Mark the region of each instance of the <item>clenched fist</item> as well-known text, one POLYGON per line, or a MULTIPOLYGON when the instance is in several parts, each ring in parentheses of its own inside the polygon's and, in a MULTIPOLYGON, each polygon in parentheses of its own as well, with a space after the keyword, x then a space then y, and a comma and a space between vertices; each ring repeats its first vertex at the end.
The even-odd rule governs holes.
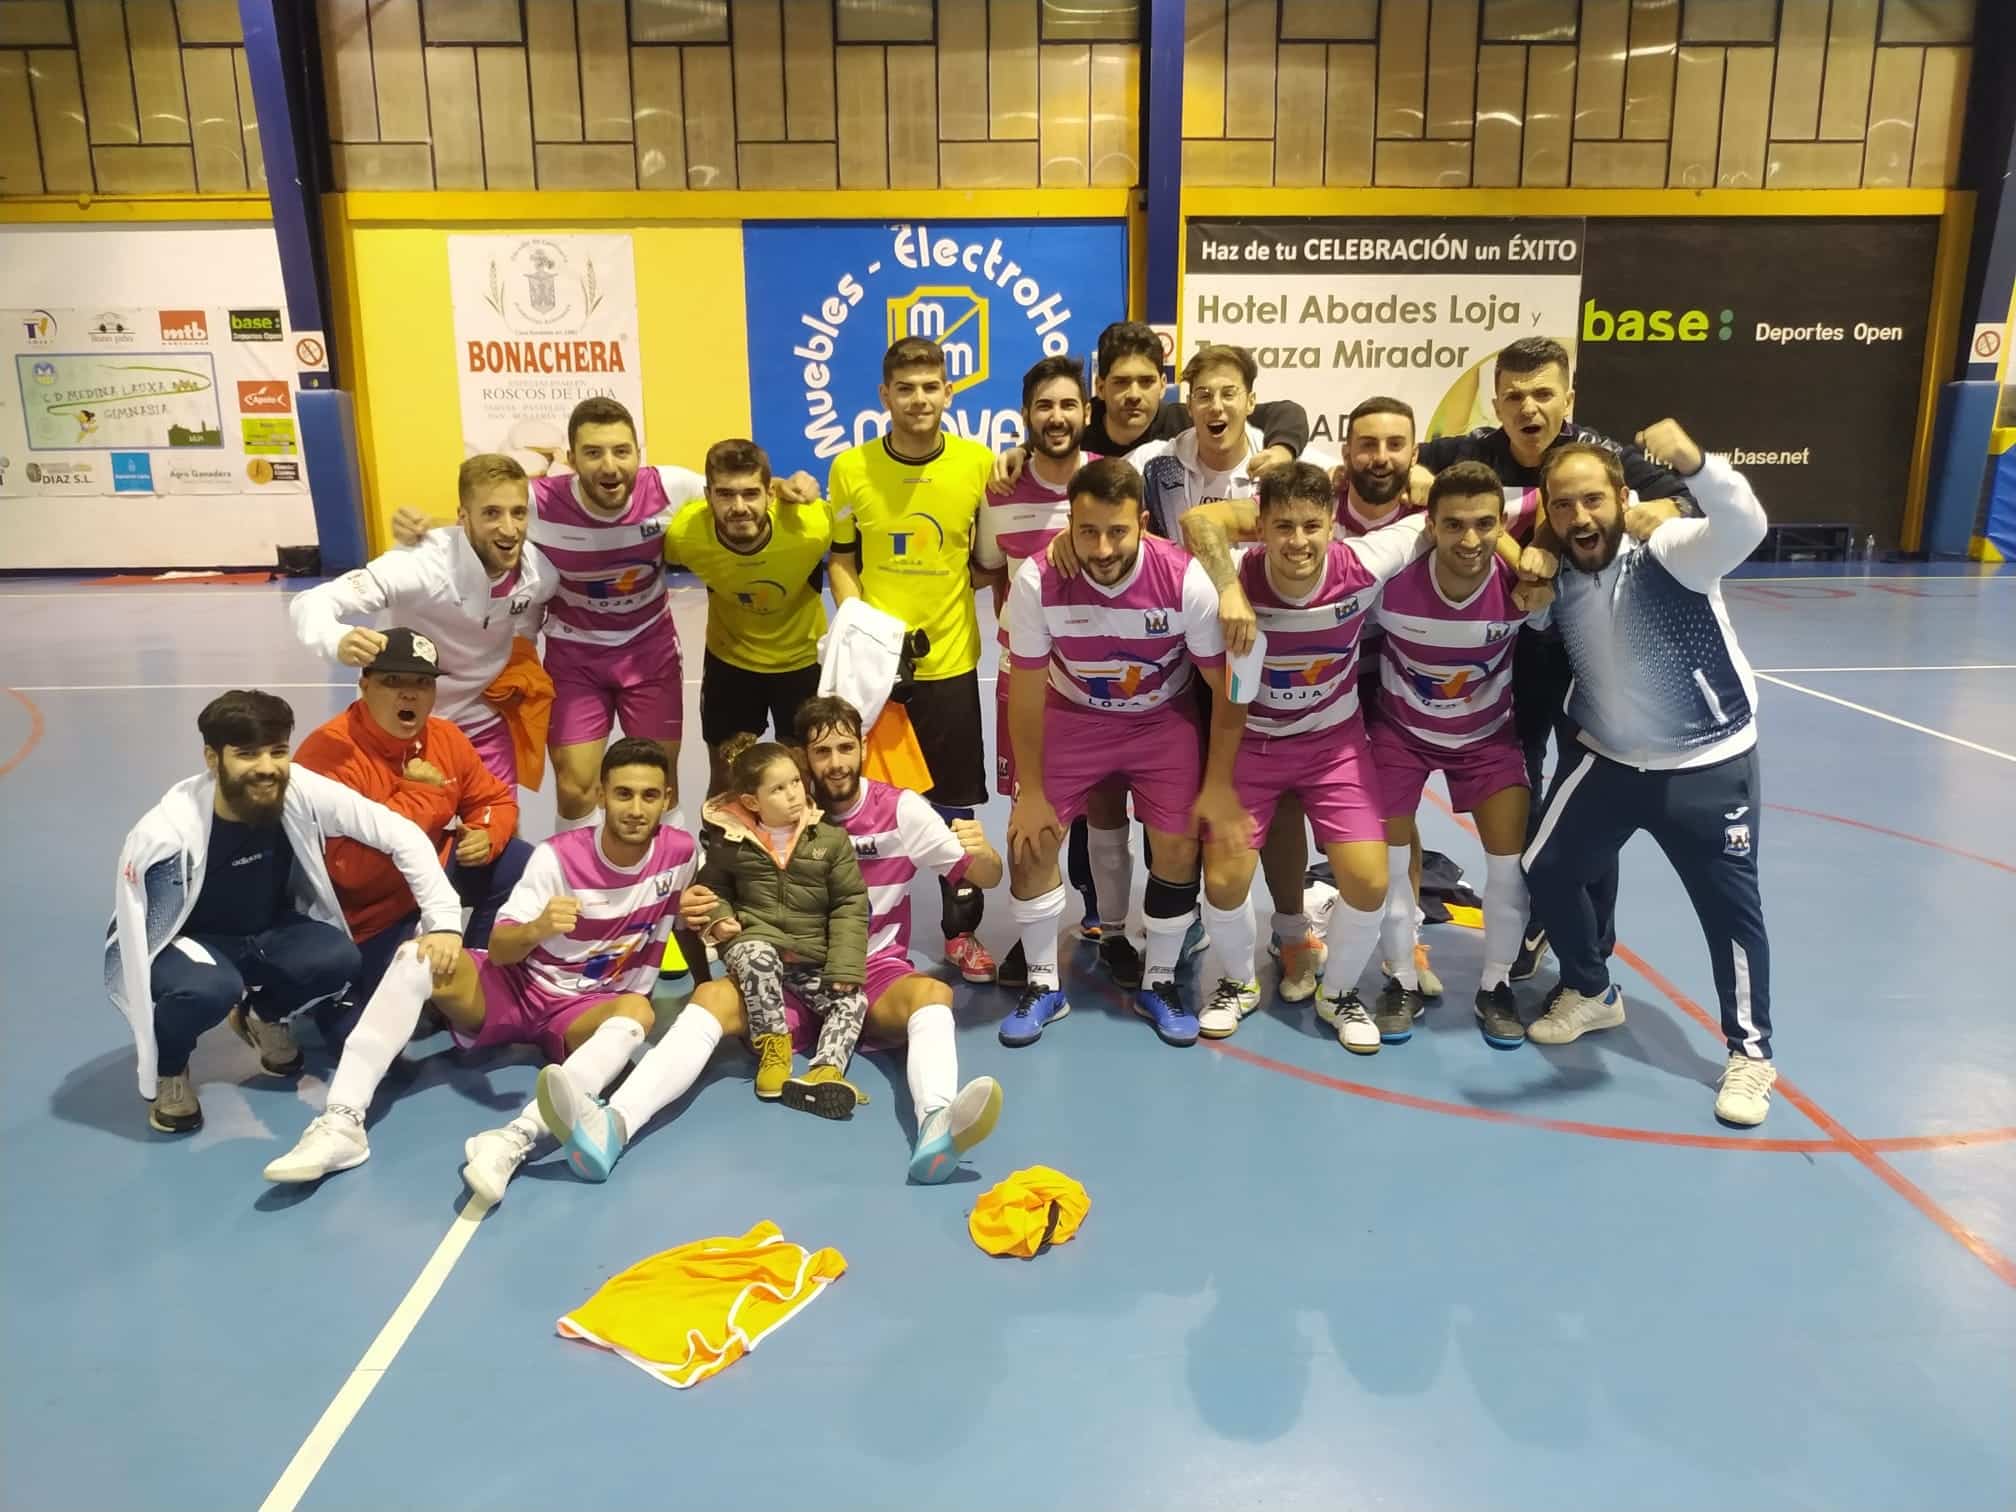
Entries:
POLYGON ((580 915, 580 902, 572 896, 560 895, 548 900, 533 923, 540 939, 570 935, 578 924, 580 915))
POLYGON ((361 668, 369 665, 387 644, 387 637, 379 631, 368 628, 354 628, 347 631, 338 643, 337 660, 344 665, 361 668))
POLYGON ((437 768, 422 758, 416 757, 409 760, 404 769, 404 775, 408 780, 436 786, 447 786, 447 777, 437 768))

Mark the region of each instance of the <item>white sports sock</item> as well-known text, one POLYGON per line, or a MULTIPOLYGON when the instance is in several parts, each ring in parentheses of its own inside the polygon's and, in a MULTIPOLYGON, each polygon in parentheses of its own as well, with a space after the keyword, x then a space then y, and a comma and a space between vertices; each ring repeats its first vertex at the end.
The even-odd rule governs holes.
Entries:
POLYGON ((685 1093, 700 1076, 722 1035, 718 1020, 701 1008, 690 1006, 683 1011, 662 1040, 638 1061, 623 1085, 608 1101, 608 1107, 619 1116, 625 1143, 657 1114, 685 1093))
POLYGON ((1337 998, 1356 986, 1378 943, 1384 910, 1360 911, 1342 900, 1331 913, 1324 937, 1328 953, 1321 988, 1327 997, 1337 998))
POLYGON ((1407 846, 1388 847, 1389 885, 1382 916, 1379 946, 1381 956, 1403 988, 1419 990, 1419 978, 1414 956, 1414 947, 1418 938, 1417 907, 1409 872, 1410 852, 1407 846))
POLYGON ((1306 938, 1314 931, 1308 912, 1285 912, 1275 911, 1270 916, 1270 929, 1275 939, 1284 944, 1291 944, 1306 938))
POLYGON ((1510 970, 1522 946, 1529 898, 1520 855, 1486 855, 1486 886, 1482 900, 1485 963, 1479 986, 1488 991, 1508 981, 1510 970))
POLYGON ((908 1020, 906 1073, 918 1125, 932 1112, 949 1106, 957 1090, 958 1078, 953 1016, 949 1006, 934 1002, 916 1010, 908 1020))
POLYGON ((1058 932, 1067 908, 1067 888, 1061 884, 1036 898, 1010 898, 1011 914, 1017 924, 1027 965, 1029 985, 1043 991, 1055 991, 1060 985, 1058 962, 1058 932))
POLYGON ((1115 930, 1123 930, 1130 911, 1134 859, 1131 844, 1131 827, 1124 825, 1111 831, 1088 826, 1087 854, 1102 925, 1115 930))
MULTIPOLYGON (((579 1088, 598 1095, 614 1081, 645 1037, 642 1025, 628 1017, 614 1017, 600 1024, 588 1040, 563 1060, 562 1067, 579 1088)), ((511 1122, 536 1140, 545 1130, 535 1099, 511 1122)))
POLYGON ((1203 920, 1223 976, 1242 983, 1253 980, 1256 931, 1250 896, 1233 909, 1223 910, 1214 907, 1206 896, 1201 905, 1203 920))
POLYGON ((433 986, 432 971, 410 943, 400 947, 346 1041, 339 1064, 329 1084, 326 1107, 351 1109, 361 1116, 367 1111, 374 1093, 399 1051, 409 1042, 433 986))

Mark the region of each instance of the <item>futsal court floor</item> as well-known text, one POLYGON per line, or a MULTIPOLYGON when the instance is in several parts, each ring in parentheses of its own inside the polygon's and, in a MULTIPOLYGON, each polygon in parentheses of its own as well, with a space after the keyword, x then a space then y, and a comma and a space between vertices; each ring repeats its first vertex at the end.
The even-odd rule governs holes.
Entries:
MULTIPOLYGON (((1407 1045, 1353 1058, 1308 1013, 1272 1002, 1226 1043, 1170 1050, 1074 957, 1072 1017, 1021 1052, 996 1043, 1005 991, 959 988, 961 1075, 995 1074, 1007 1094, 999 1129, 950 1186, 905 1185, 909 1106, 900 1059, 856 1062, 872 1103, 840 1125, 757 1104, 743 1053, 724 1045, 697 1091, 645 1132, 604 1187, 543 1159, 479 1223, 458 1178, 464 1137, 507 1120, 533 1087, 530 1052, 460 1057, 440 1038, 412 1046, 413 1074, 380 1093, 369 1164, 307 1190, 269 1187, 259 1173, 322 1105, 327 1057, 297 1086, 259 1076, 250 1052, 220 1029, 196 1055, 206 1129, 175 1140, 147 1128, 124 1023, 103 997, 99 962, 121 836, 167 785, 201 765, 195 713, 226 686, 282 691, 305 730, 346 704, 352 683, 293 643, 280 586, 97 587, 44 579, 0 583, 0 1091, 1 1505, 25 1509, 869 1508, 1774 1509, 2008 1509, 2016 1499, 2016 1042, 2010 985, 2016 913, 2016 572, 1955 567, 1743 580, 1727 596, 1761 686, 1766 800, 1760 830, 1782 1079, 1766 1126, 1738 1133, 1710 1117, 1721 1051, 1708 960, 1683 892, 1649 841, 1625 854, 1618 968, 1629 1024, 1556 1051, 1488 1049, 1470 1016, 1480 936, 1447 926, 1426 931, 1448 991, 1407 1045), (764 1221, 847 1257, 847 1274, 741 1364, 683 1393, 553 1331, 607 1276, 656 1251, 764 1221), (1083 1181, 1093 1206, 1077 1239, 1032 1262, 985 1257, 965 1234, 974 1198, 1017 1167, 1046 1163, 1083 1181)), ((1482 878, 1475 840, 1434 809, 1425 836, 1482 878)), ((699 647, 702 594, 677 594, 686 646, 699 647)), ((1008 912, 995 895, 981 936, 1005 952, 1008 912)), ((551 790, 529 799, 527 834, 549 831, 551 790)), ((681 774, 690 809, 705 775, 697 742, 681 774)), ((935 941, 935 889, 919 897, 920 939, 935 941)), ((1521 992, 1530 1017, 1552 970, 1521 992)))

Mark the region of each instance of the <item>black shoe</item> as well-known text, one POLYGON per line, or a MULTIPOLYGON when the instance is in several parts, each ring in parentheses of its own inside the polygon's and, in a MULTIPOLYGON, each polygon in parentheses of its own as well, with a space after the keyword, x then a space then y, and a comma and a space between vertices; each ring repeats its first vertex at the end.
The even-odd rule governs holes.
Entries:
POLYGON ((1018 992, 1028 985, 1028 970, 1026 958, 1022 944, 1018 941, 998 964, 995 979, 997 985, 1018 992))
POLYGON ((1475 996, 1474 1009, 1483 1039, 1494 1048, 1509 1050, 1523 1046, 1526 1040, 1525 1027, 1519 1016, 1514 996, 1507 984, 1501 984, 1491 990, 1480 989, 1475 996))
POLYGON ((1547 935, 1544 929, 1530 927, 1522 938, 1521 948, 1510 970, 1509 979, 1513 981, 1523 981, 1531 979, 1538 971, 1547 949, 1547 935))
POLYGON ((1425 1012, 1425 1002, 1419 990, 1406 988, 1393 978, 1388 978, 1373 1009, 1374 1021, 1379 1030, 1382 1044, 1400 1044, 1411 1039, 1414 1021, 1425 1012))
POLYGON ((1134 991, 1141 987, 1143 978, 1143 962, 1140 953, 1124 935, 1117 933, 1101 939, 1098 947, 1101 964, 1115 985, 1125 990, 1134 991))

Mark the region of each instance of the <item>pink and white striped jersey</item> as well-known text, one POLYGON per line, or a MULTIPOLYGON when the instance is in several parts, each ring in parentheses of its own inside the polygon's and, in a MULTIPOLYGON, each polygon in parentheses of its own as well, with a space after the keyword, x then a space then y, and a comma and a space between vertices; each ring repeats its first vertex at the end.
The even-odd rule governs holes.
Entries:
POLYGON ((598 515, 582 503, 574 474, 533 479, 531 538, 557 570, 559 588, 549 604, 545 628, 549 638, 606 646, 624 645, 653 623, 671 618, 664 581, 663 538, 672 517, 681 506, 706 494, 702 476, 680 467, 639 467, 625 510, 615 518, 598 515))
POLYGON ((1386 526, 1425 512, 1425 507, 1402 501, 1398 508, 1376 520, 1368 520, 1359 514, 1351 500, 1347 489, 1340 492, 1337 504, 1335 533, 1338 540, 1345 540, 1359 538, 1386 526))
MULTIPOLYGON (((986 494, 979 514, 974 547, 975 561, 982 567, 1019 569, 1022 563, 1046 551, 1054 537, 1068 527, 1070 502, 1066 486, 1053 487, 1039 478, 1033 465, 1025 465, 1013 488, 1005 495, 986 494)), ((997 626, 1000 645, 1008 645, 1005 620, 997 626)), ((1098 459, 1094 454, 1081 453, 1080 464, 1098 459)))
POLYGON ((867 955, 871 958, 886 952, 909 954, 911 913, 910 885, 921 869, 956 884, 965 876, 971 858, 945 822, 918 793, 864 778, 854 806, 848 813, 828 812, 827 818, 849 833, 869 896, 869 934, 867 955))
POLYGON ((691 883, 698 870, 697 846, 691 834, 661 825, 643 859, 632 869, 618 866, 601 851, 599 826, 562 831, 536 846, 523 874, 497 918, 500 925, 531 923, 553 896, 571 896, 580 903, 580 918, 572 933, 542 941, 519 965, 499 968, 511 972, 529 1004, 550 1008, 581 997, 634 993, 648 996, 656 986, 665 944, 676 918, 680 892, 691 883))
POLYGON ((1381 584, 1404 568, 1422 542, 1420 516, 1349 541, 1332 540, 1317 585, 1299 601, 1276 589, 1266 569, 1266 552, 1260 547, 1243 548, 1238 563, 1239 580, 1265 639, 1260 678, 1248 712, 1246 730, 1249 738, 1266 739, 1334 728, 1359 718, 1358 671, 1360 640, 1378 602, 1381 584))
POLYGON ((1135 565, 1121 582, 1108 589, 1082 571, 1066 579, 1042 556, 1030 559, 1017 572, 1005 610, 1012 663, 1017 671, 1047 668, 1050 687, 1069 702, 1100 711, 1134 714, 1157 710, 1189 687, 1194 665, 1223 666, 1224 646, 1218 615, 1218 594, 1203 567, 1179 546, 1156 536, 1142 535, 1135 565))
POLYGON ((1411 564, 1387 583, 1377 613, 1384 633, 1380 667, 1379 713, 1416 740, 1441 748, 1460 748, 1499 732, 1512 715, 1513 646, 1526 615, 1512 602, 1517 576, 1503 560, 1493 557, 1491 571, 1465 601, 1453 601, 1442 591, 1431 554, 1411 564))

